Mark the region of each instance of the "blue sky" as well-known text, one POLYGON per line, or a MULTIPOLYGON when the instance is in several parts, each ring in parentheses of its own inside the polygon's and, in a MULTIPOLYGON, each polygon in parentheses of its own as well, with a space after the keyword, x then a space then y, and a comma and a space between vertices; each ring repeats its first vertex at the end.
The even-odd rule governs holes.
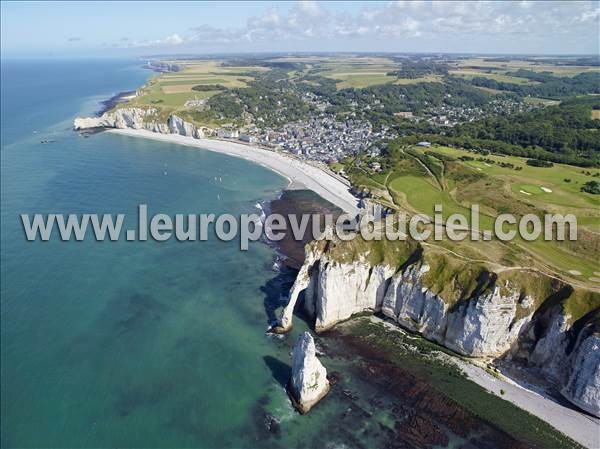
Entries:
POLYGON ((1 2, 1 48, 3 57, 138 56, 157 54, 262 52, 269 51, 350 51, 519 53, 559 54, 563 53, 598 54, 599 48, 600 7, 598 1, 548 2, 517 1, 513 2, 440 2, 419 1, 389 2, 62 2, 1 2))

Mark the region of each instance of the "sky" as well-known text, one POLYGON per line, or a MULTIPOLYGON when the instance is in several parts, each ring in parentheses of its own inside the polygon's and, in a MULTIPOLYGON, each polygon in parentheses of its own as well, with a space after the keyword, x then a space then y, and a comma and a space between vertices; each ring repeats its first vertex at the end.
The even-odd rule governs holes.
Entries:
POLYGON ((2 57, 104 57, 147 56, 161 54, 200 54, 269 52, 422 52, 512 54, 598 54, 600 42, 600 5, 597 1, 498 1, 484 2, 466 1, 320 2, 310 1, 288 2, 120 2, 18 2, 2 1, 0 5, 1 35, 0 47, 2 57))

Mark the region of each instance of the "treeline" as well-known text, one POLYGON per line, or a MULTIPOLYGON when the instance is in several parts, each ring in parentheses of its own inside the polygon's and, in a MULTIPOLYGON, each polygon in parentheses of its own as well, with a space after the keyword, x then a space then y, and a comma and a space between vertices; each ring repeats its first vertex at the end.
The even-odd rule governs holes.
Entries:
MULTIPOLYGON (((595 55, 591 56, 569 57, 551 58, 553 57, 542 58, 519 58, 519 60, 525 61, 534 64, 538 64, 555 65, 559 66, 563 65, 572 66, 600 66, 600 56, 595 55)), ((487 62, 498 62, 507 63, 515 59, 512 57, 496 57, 494 58, 484 58, 483 60, 487 62)))
POLYGON ((268 60, 261 58, 241 58, 239 59, 233 59, 225 61, 221 64, 225 67, 264 67, 289 71, 294 70, 302 70, 305 66, 305 64, 298 62, 284 61, 268 60))
POLYGON ((548 107, 525 113, 508 116, 492 116, 477 122, 460 125, 452 130, 455 136, 467 135, 478 139, 489 140, 497 140, 526 148, 534 148, 539 147, 549 152, 584 159, 597 157, 600 153, 600 140, 598 132, 598 122, 592 119, 591 112, 594 107, 600 107, 600 98, 592 98, 568 100, 559 105, 548 107))
POLYGON ((413 79, 422 77, 428 75, 436 74, 444 76, 448 74, 449 66, 446 64, 428 60, 416 59, 418 60, 404 59, 397 59, 401 64, 401 69, 387 73, 390 76, 397 76, 398 78, 413 79))
POLYGON ((592 159, 587 159, 582 157, 569 154, 552 153, 541 148, 523 147, 496 140, 479 139, 468 136, 462 136, 458 137, 435 134, 429 135, 408 135, 400 139, 403 144, 409 145, 413 145, 424 139, 436 144, 466 149, 477 152, 483 155, 496 154, 500 154, 523 157, 560 163, 584 167, 596 167, 600 166, 600 160, 597 155, 592 159))
POLYGON ((224 86, 220 84, 202 84, 200 85, 196 85, 192 87, 192 90, 201 92, 214 91, 224 91, 228 89, 224 86))
POLYGON ((379 102, 378 111, 391 116, 398 111, 411 111, 416 114, 432 106, 440 106, 444 104, 459 107, 463 106, 467 107, 482 106, 489 102, 489 95, 460 80, 450 80, 445 83, 427 82, 404 85, 386 84, 367 87, 359 89, 351 88, 340 90, 335 90, 335 84, 331 85, 326 81, 316 86, 307 84, 304 88, 324 97, 337 109, 348 109, 350 105, 355 104, 358 110, 367 105, 372 105, 375 97, 379 102))
POLYGON ((582 73, 573 77, 557 77, 545 72, 539 73, 524 70, 520 70, 512 74, 538 82, 541 84, 528 85, 518 84, 499 81, 485 77, 475 77, 470 82, 474 85, 499 90, 513 92, 521 96, 529 96, 556 99, 562 99, 578 95, 589 94, 600 94, 600 73, 596 72, 590 72, 582 73))
POLYGON ((600 166, 600 154, 599 121, 591 119, 591 110, 600 106, 600 98, 577 98, 563 103, 557 106, 548 107, 530 112, 506 116, 492 116, 476 122, 459 125, 446 131, 444 135, 433 133, 429 134, 420 132, 414 129, 407 129, 404 143, 413 144, 421 140, 427 140, 434 143, 459 147, 484 153, 494 153, 526 157, 533 160, 570 164, 585 167, 600 166))

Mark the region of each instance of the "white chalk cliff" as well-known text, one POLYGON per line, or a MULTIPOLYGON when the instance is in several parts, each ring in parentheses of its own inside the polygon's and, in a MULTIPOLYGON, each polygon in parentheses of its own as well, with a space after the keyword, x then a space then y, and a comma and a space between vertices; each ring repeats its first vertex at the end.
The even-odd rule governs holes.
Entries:
POLYGON ((162 121, 156 108, 147 108, 131 107, 129 108, 121 108, 105 113, 99 117, 75 118, 73 125, 74 130, 81 130, 103 128, 110 128, 123 129, 127 128, 138 129, 145 129, 154 132, 166 134, 177 134, 197 138, 204 138, 205 134, 203 129, 173 114, 169 115, 166 122, 162 121))
POLYGON ((328 393, 330 386, 327 377, 327 372, 325 368, 317 358, 314 340, 309 332, 305 332, 298 340, 293 350, 292 359, 292 375, 289 386, 297 409, 302 413, 306 413, 322 398, 328 393))
MULTIPOLYGON (((480 270, 470 289, 463 288, 466 283, 461 268, 456 275, 451 274, 443 287, 432 285, 432 280, 441 277, 439 267, 430 273, 432 260, 422 256, 396 264, 386 261, 369 261, 369 254, 359 254, 352 259, 339 256, 339 249, 344 243, 313 242, 307 246, 306 259, 291 290, 290 299, 275 328, 282 332, 291 329, 294 308, 304 292, 304 310, 313 321, 316 332, 325 330, 361 312, 380 312, 400 325, 465 356, 487 358, 504 357, 517 347, 526 333, 532 333, 534 315, 547 298, 536 297, 537 291, 522 284, 553 285, 557 283, 539 273, 526 272, 521 279, 514 271, 504 276, 480 270)), ((568 352, 569 342, 573 342, 573 325, 562 312, 550 318, 547 333, 534 341, 535 345, 527 351, 525 357, 544 370, 548 371, 567 399, 588 412, 600 417, 600 338, 592 333, 578 340, 572 351, 568 352)), ((593 300, 600 308, 600 297, 596 295, 593 300)), ((566 289, 563 283, 555 287, 566 289)))
POLYGON ((600 336, 593 334, 579 340, 577 347, 571 357, 570 369, 566 384, 562 390, 563 396, 582 409, 596 416, 600 417, 600 336))

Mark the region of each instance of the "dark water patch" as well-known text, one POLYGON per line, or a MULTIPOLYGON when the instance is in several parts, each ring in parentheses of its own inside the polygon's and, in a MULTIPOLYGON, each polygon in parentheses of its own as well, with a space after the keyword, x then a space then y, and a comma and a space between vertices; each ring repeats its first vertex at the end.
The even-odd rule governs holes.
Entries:
POLYGON ((172 307, 158 300, 151 294, 144 292, 119 289, 105 304, 98 313, 97 318, 79 333, 73 335, 68 344, 56 355, 61 358, 62 363, 74 366, 89 362, 105 370, 103 355, 99 352, 100 348, 110 348, 114 353, 104 355, 109 358, 120 357, 124 349, 134 352, 136 347, 145 350, 150 343, 152 335, 156 335, 155 331, 166 316, 174 311, 172 307))
POLYGON ((265 313, 267 317, 267 324, 270 324, 276 321, 278 317, 276 311, 286 305, 289 298, 288 295, 297 275, 298 271, 284 264, 279 270, 274 277, 270 278, 260 289, 264 294, 263 305, 265 313))
POLYGON ((263 359, 265 363, 270 370, 274 379, 279 383, 279 385, 285 388, 289 381, 291 377, 291 366, 283 362, 272 356, 264 356, 263 359))
POLYGON ((285 190, 279 198, 270 202, 269 209, 272 214, 281 214, 285 219, 285 237, 280 241, 275 243, 275 247, 278 252, 284 256, 283 263, 298 270, 304 260, 304 248, 306 244, 312 240, 312 227, 313 223, 312 218, 312 214, 332 214, 336 218, 343 212, 334 205, 320 197, 315 193, 309 190, 285 190), (307 225, 306 230, 301 240, 295 240, 289 217, 291 215, 296 217, 296 222, 300 225, 303 214, 311 215, 307 225))
POLYGON ((97 116, 100 116, 106 112, 111 110, 117 105, 128 101, 128 97, 130 97, 137 92, 133 90, 129 91, 120 92, 106 100, 100 102, 100 109, 96 113, 97 116))
MULTIPOLYGON (((213 433, 214 429, 210 429, 210 424, 206 418, 210 413, 210 407, 204 401, 201 393, 191 393, 184 399, 178 401, 177 406, 173 408, 169 419, 166 424, 166 428, 194 436, 197 440, 197 447, 209 447, 210 443, 205 440, 205 436, 213 433)), ((219 445, 214 445, 214 447, 229 447, 231 443, 229 438, 226 434, 222 434, 220 438, 219 445)))
POLYGON ((299 269, 304 261, 304 249, 306 244, 312 240, 312 218, 308 220, 306 230, 301 240, 295 240, 290 222, 289 215, 295 216, 297 223, 301 223, 302 214, 333 214, 336 218, 342 211, 310 190, 286 190, 276 199, 271 201, 262 207, 267 215, 274 214, 279 214, 285 217, 285 236, 280 242, 273 242, 267 241, 266 243, 277 251, 278 255, 274 263, 276 274, 261 287, 261 291, 265 294, 263 302, 263 306, 267 319, 267 324, 271 324, 278 319, 277 311, 287 304, 289 292, 296 278, 299 269))
POLYGON ((158 300, 150 294, 139 292, 133 292, 123 304, 120 300, 118 304, 113 301, 108 307, 121 310, 119 314, 114 316, 121 316, 115 324, 117 334, 121 335, 134 332, 142 326, 147 324, 156 323, 160 321, 166 313, 172 309, 158 300))
POLYGON ((282 437, 282 425, 281 420, 272 414, 267 409, 269 402, 269 397, 263 394, 255 403, 250 412, 250 418, 252 425, 247 427, 247 433, 251 435, 256 444, 262 448, 269 449, 279 449, 287 447, 281 443, 282 437))
POLYGON ((161 403, 171 394, 175 387, 172 381, 163 380, 158 382, 148 382, 141 384, 133 385, 128 387, 122 386, 117 387, 114 393, 114 408, 117 415, 121 417, 126 417, 137 410, 146 407, 155 407, 161 403))

